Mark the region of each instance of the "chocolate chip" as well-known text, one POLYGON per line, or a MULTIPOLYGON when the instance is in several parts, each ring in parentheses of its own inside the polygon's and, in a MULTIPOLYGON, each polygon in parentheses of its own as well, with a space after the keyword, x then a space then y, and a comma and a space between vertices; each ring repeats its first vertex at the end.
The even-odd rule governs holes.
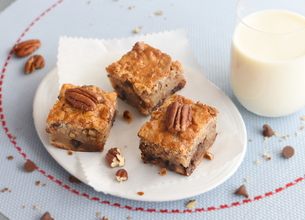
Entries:
POLYGON ((68 179, 69 179, 69 182, 79 184, 81 183, 81 181, 75 177, 71 175, 70 175, 68 179))
POLYGON ((35 163, 30 160, 27 160, 24 164, 24 166, 23 167, 25 172, 32 172, 37 169, 37 167, 35 163))
POLYGON ((13 160, 15 158, 11 155, 9 156, 7 156, 7 160, 13 160))
POLYGON ((128 122, 129 123, 133 122, 132 121, 132 117, 131 113, 127 110, 126 109, 123 113, 123 116, 124 120, 128 122))
POLYGON ((49 212, 45 212, 40 219, 41 220, 54 220, 54 218, 52 218, 49 212))
POLYGON ((241 185, 234 193, 235 195, 239 195, 243 196, 247 198, 249 197, 249 195, 246 189, 245 185, 241 185))
POLYGON ((282 155, 285 159, 289 159, 290 158, 294 155, 295 151, 293 147, 289 146, 285 146, 282 150, 282 155))
POLYGON ((263 127, 263 132, 262 133, 264 137, 270 137, 276 134, 274 133, 273 129, 267 124, 264 124, 263 127))
POLYGON ((38 180, 39 181, 35 181, 35 185, 38 186, 42 183, 38 180))
POLYGON ((77 140, 73 139, 72 139, 70 142, 73 147, 77 148, 83 143, 77 140))

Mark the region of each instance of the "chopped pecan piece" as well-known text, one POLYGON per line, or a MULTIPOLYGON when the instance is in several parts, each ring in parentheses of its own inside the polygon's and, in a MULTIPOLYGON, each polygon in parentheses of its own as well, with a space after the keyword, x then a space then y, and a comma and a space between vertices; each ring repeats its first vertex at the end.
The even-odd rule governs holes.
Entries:
POLYGON ((44 56, 38 55, 34 55, 30 57, 25 64, 24 68, 24 72, 27 74, 31 73, 37 69, 42 69, 45 65, 45 61, 43 57, 44 56))
POLYGON ((128 179, 128 174, 126 170, 124 169, 119 169, 116 173, 116 180, 119 182, 127 181, 128 179))
POLYGON ((114 167, 120 167, 124 166, 125 162, 125 158, 122 155, 119 149, 117 148, 111 148, 107 153, 105 158, 108 165, 113 168, 114 167))
POLYGON ((191 123, 192 121, 192 117, 191 106, 186 104, 181 104, 177 102, 174 102, 168 106, 165 117, 165 125, 167 129, 171 132, 180 131, 185 131, 191 123))

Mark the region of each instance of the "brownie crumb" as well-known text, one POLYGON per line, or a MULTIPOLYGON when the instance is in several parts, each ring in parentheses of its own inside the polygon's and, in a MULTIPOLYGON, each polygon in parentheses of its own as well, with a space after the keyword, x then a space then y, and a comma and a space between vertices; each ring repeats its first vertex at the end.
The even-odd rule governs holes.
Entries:
POLYGON ((190 209, 194 209, 195 208, 197 204, 196 200, 189 200, 186 204, 186 208, 190 209))
POLYGON ((38 180, 39 181, 35 181, 35 185, 38 186, 40 186, 41 182, 38 180))
POLYGON ((30 160, 28 160, 30 159, 26 160, 26 162, 25 162, 23 167, 25 172, 32 172, 36 170, 37 168, 36 164, 30 160))
POLYGON ((214 155, 210 152, 206 152, 206 154, 204 156, 205 159, 209 160, 213 160, 214 159, 214 155))
POLYGON ((82 182, 77 178, 71 175, 70 175, 68 179, 69 179, 69 182, 79 184, 82 182))
POLYGON ((158 10, 154 12, 154 15, 157 16, 162 16, 163 15, 163 11, 162 10, 158 10))
POLYGON ((167 169, 165 168, 160 168, 159 173, 161 176, 166 176, 167 174, 167 169))
POLYGON ((132 121, 132 114, 127 110, 126 109, 123 113, 123 118, 126 122, 131 123, 132 121))
POLYGON ((109 218, 105 216, 104 216, 100 219, 103 220, 109 220, 109 218))
POLYGON ((262 133, 264 137, 270 137, 274 135, 275 135, 275 133, 271 127, 269 126, 271 125, 265 124, 263 126, 263 132, 262 133))
POLYGON ((282 150, 282 155, 285 159, 289 159, 290 158, 294 155, 295 151, 293 147, 291 146, 285 146, 282 150))
POLYGON ((54 220, 54 219, 50 214, 49 212, 45 212, 40 219, 41 220, 54 220))
POLYGON ((142 191, 136 193, 140 196, 143 196, 144 194, 144 192, 140 192, 142 191))
POLYGON ((249 196, 249 195, 246 189, 245 185, 241 185, 234 193, 236 195, 245 196, 243 197, 248 198, 249 196))
POLYGON ((272 159, 271 155, 268 153, 264 153, 262 156, 264 160, 268 161, 272 159))
POLYGON ((6 157, 8 161, 9 160, 13 160, 15 158, 11 155, 6 157))
POLYGON ((69 156, 73 155, 73 151, 69 150, 68 149, 67 153, 69 156))
POLYGON ((101 212, 96 212, 96 218, 101 218, 101 212))
POLYGON ((11 190, 7 187, 6 187, 2 189, 0 191, 2 193, 8 192, 11 192, 11 190))
POLYGON ((39 207, 36 205, 32 205, 32 209, 35 210, 39 210, 39 207))
POLYGON ((137 26, 139 27, 135 27, 132 31, 133 34, 137 34, 141 32, 142 28, 141 26, 137 26))

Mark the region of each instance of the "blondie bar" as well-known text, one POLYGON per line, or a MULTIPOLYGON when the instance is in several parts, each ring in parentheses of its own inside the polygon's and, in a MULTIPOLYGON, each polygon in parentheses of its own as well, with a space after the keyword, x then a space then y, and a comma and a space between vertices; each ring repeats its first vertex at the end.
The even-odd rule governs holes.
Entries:
POLYGON ((155 109, 162 104, 165 98, 186 86, 186 81, 183 75, 183 71, 181 63, 177 61, 173 61, 170 56, 142 42, 137 42, 130 51, 126 54, 118 61, 113 63, 106 68, 110 80, 113 87, 121 99, 125 100, 130 104, 138 109, 141 114, 148 115, 155 109))
POLYGON ((198 102, 196 103, 179 95, 174 95, 165 100, 162 106, 152 113, 150 121, 146 122, 141 128, 137 135, 140 137, 140 147, 142 159, 145 163, 152 163, 176 172, 183 175, 189 176, 195 169, 209 151, 217 135, 216 130, 216 125, 217 111, 215 108, 202 104, 198 102))
POLYGON ((102 151, 110 130, 115 118, 117 97, 116 93, 112 92, 108 93, 97 87, 93 86, 76 86, 69 84, 64 84, 61 89, 58 100, 50 111, 47 120, 47 126, 46 130, 50 137, 51 144, 59 148, 61 148, 76 151, 102 151))

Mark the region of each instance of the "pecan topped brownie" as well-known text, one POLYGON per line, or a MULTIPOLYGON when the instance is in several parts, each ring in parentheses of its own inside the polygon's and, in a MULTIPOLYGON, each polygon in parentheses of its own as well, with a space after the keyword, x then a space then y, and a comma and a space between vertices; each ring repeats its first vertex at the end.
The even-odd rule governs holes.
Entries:
POLYGON ((207 153, 214 142, 217 135, 216 130, 217 109, 197 102, 196 103, 179 95, 174 95, 165 100, 162 106, 152 113, 150 121, 146 122, 141 128, 137 135, 140 137, 140 147, 142 159, 145 163, 152 163, 172 170, 180 174, 189 176, 199 164, 207 153))
POLYGON ((50 111, 47 120, 47 126, 46 130, 50 135, 51 144, 57 147, 70 150, 79 151, 102 151, 115 117, 117 97, 116 93, 112 92, 108 93, 97 87, 93 86, 76 86, 69 84, 64 84, 61 89, 58 100, 50 111))
POLYGON ((181 63, 177 61, 173 61, 170 56, 151 46, 142 42, 137 42, 130 51, 126 54, 118 61, 113 63, 106 68, 110 80, 113 87, 119 95, 119 97, 138 109, 143 115, 148 115, 157 107, 161 105, 165 98, 179 90, 185 86, 186 82, 183 75, 183 71, 181 63))

